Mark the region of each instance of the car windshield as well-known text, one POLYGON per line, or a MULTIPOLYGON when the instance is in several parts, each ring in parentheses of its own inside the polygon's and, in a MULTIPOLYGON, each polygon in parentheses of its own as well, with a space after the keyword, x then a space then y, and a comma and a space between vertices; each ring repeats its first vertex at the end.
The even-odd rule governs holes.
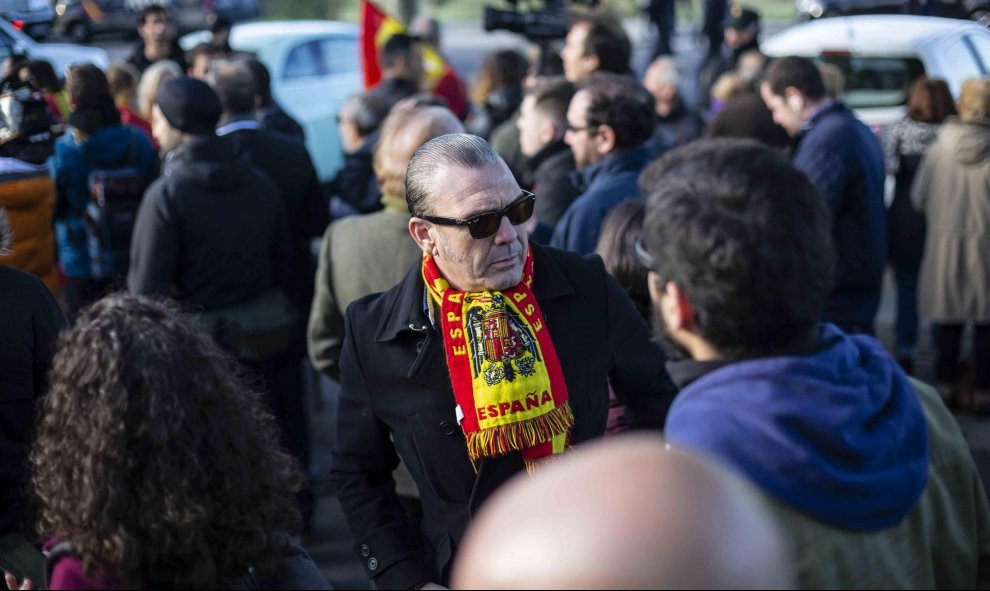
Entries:
POLYGON ((837 66, 844 75, 844 93, 842 98, 850 108, 870 108, 899 106, 906 103, 910 85, 919 76, 926 74, 921 60, 915 58, 897 57, 823 56, 820 61, 837 66))

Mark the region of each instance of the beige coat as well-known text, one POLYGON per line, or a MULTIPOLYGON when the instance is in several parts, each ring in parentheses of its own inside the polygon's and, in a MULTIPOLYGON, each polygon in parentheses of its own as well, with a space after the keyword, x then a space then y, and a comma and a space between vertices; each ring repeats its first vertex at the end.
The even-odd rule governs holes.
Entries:
POLYGON ((940 132, 938 138, 921 163, 912 191, 912 202, 924 215, 928 224, 920 277, 919 306, 921 313, 938 323, 990 323, 990 123, 964 123, 957 120, 948 120, 940 132))

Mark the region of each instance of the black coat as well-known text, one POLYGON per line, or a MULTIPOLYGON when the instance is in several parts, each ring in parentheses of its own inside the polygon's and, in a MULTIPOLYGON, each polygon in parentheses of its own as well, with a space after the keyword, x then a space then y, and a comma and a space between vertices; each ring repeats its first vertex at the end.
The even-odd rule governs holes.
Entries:
POLYGON ((568 145, 559 140, 545 147, 530 159, 529 165, 531 169, 532 189, 537 195, 535 206, 535 215, 540 222, 547 225, 551 231, 569 207, 581 193, 571 177, 576 168, 573 153, 568 145))
POLYGON ((313 163, 304 144, 282 134, 261 129, 241 129, 228 134, 234 141, 236 150, 245 152, 256 169, 265 174, 280 190, 283 200, 291 237, 294 271, 289 292, 301 316, 307 315, 312 301, 314 288, 315 260, 311 253, 310 246, 313 238, 321 238, 330 221, 329 210, 323 198, 313 163))
POLYGON ((46 388, 46 377, 58 332, 66 324, 61 310, 44 284, 34 276, 0 264, 0 483, 0 536, 13 531, 33 531, 26 519, 25 492, 28 474, 27 450, 33 441, 36 407, 46 388))
MULTIPOLYGON (((143 74, 154 62, 149 61, 144 54, 145 44, 143 40, 140 40, 132 46, 131 52, 126 61, 137 69, 140 74, 143 74)), ((176 39, 170 42, 170 53, 165 59, 171 60, 178 64, 184 74, 188 70, 188 65, 185 59, 185 53, 176 39)))
POLYGON ((207 310, 231 306, 246 302, 277 285, 289 292, 291 288, 292 266, 291 244, 281 192, 265 175, 253 169, 246 154, 237 151, 233 138, 210 136, 197 138, 171 152, 165 162, 162 175, 146 191, 136 217, 127 287, 132 293, 165 295, 207 310))
MULTIPOLYGON (((424 312, 425 290, 418 262, 399 285, 386 292, 357 300, 348 308, 342 359, 342 391, 338 416, 338 439, 333 452, 332 476, 364 566, 379 588, 408 588, 423 581, 447 582, 453 557, 472 514, 495 489, 524 468, 519 454, 480 461, 476 475, 468 458, 465 439, 458 425, 442 340, 424 312), (399 453, 419 487, 424 514, 420 532, 411 526, 395 493, 392 475, 399 453)), ((652 341, 649 328, 614 279, 607 275, 599 258, 534 246, 534 291, 560 359, 575 420, 571 435, 574 445, 603 435, 608 409, 607 379, 626 408, 626 417, 631 427, 661 429, 675 390, 664 369, 664 356, 652 341)))

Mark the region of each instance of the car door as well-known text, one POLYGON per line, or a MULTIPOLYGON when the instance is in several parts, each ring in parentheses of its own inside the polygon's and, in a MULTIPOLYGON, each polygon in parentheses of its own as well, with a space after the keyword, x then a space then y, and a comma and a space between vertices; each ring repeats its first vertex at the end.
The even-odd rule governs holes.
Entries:
POLYGON ((361 91, 361 82, 357 39, 348 35, 327 35, 298 41, 285 54, 284 60, 273 74, 273 93, 283 108, 303 125, 307 140, 307 145, 321 182, 331 180, 341 165, 343 156, 336 118, 342 103, 350 96, 361 91))

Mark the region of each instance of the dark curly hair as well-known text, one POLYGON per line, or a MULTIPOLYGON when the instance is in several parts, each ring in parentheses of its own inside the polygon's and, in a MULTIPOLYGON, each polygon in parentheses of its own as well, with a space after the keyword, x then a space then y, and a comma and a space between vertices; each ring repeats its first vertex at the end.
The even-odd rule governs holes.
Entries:
POLYGON ((71 542, 88 578, 139 588, 214 588, 242 580, 249 567, 268 571, 301 519, 293 497, 303 478, 293 459, 279 448, 276 426, 262 395, 245 383, 235 362, 171 304, 128 295, 111 295, 92 305, 77 318, 75 326, 60 336, 36 443, 31 454, 35 488, 41 505, 40 534, 71 542))
POLYGON ((642 239, 654 261, 653 270, 663 282, 675 282, 691 303, 701 335, 728 359, 756 358, 788 351, 807 337, 817 322, 831 286, 834 259, 830 214, 824 199, 804 174, 796 169, 782 153, 752 140, 721 138, 694 142, 665 154, 653 172, 660 181, 650 188, 642 239))
POLYGON ((587 93, 589 100, 586 112, 587 126, 608 125, 614 130, 617 149, 632 148, 640 146, 653 135, 656 122, 655 99, 636 79, 625 75, 605 73, 595 73, 580 87, 580 91, 587 93))

